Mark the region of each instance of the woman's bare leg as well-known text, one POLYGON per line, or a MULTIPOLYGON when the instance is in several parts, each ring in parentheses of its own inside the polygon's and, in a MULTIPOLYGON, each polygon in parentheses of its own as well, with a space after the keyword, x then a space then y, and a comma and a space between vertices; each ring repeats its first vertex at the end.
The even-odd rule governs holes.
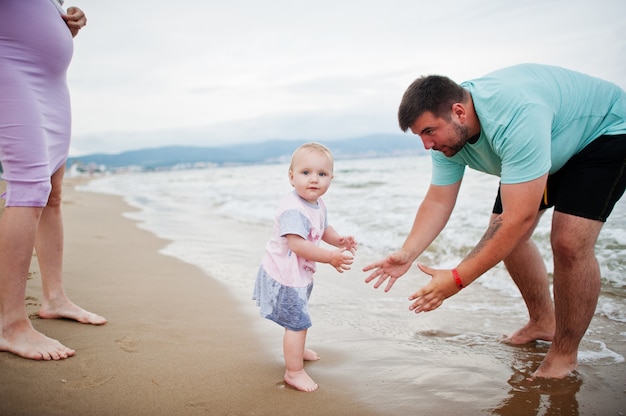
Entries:
POLYGON ((34 207, 6 207, 0 219, 0 351, 7 351, 22 357, 37 360, 57 360, 67 358, 75 354, 74 350, 66 347, 57 341, 47 337, 34 329, 26 313, 25 296, 27 278, 33 251, 33 247, 38 223, 42 209, 34 207))
POLYGON ((61 208, 61 194, 64 166, 52 176, 52 190, 47 205, 43 210, 36 235, 35 245, 42 278, 42 304, 38 314, 42 318, 63 318, 75 320, 82 323, 99 325, 106 324, 106 319, 96 314, 87 311, 72 303, 66 296, 63 285, 63 253, 64 235, 61 208))

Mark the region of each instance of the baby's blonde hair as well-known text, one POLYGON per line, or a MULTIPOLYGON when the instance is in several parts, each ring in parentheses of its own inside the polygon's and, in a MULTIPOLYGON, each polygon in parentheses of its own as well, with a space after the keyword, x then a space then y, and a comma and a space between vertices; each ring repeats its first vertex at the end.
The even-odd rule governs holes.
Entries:
POLYGON ((330 160, 332 165, 334 166, 334 158, 331 151, 325 146, 319 143, 315 142, 309 142, 311 143, 306 143, 298 147, 293 153, 291 158, 291 162, 289 168, 290 173, 293 167, 293 162, 295 155, 299 152, 303 150, 311 150, 316 151, 327 156, 330 160))

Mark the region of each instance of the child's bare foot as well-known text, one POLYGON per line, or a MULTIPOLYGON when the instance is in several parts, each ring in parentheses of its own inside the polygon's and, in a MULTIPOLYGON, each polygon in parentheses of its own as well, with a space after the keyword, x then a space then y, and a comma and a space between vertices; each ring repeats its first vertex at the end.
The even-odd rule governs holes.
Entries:
POLYGON ((104 325, 108 321, 103 317, 91 312, 87 311, 68 300, 63 303, 55 306, 43 303, 38 313, 39 317, 43 319, 55 319, 62 318, 74 320, 81 323, 96 325, 104 325))
POLYGON ((286 371, 285 374, 284 379, 287 384, 298 390, 306 392, 311 392, 317 389, 318 386, 303 369, 298 371, 286 371))
POLYGON ((554 326, 544 327, 529 322, 525 326, 514 332, 508 335, 503 336, 500 340, 505 343, 515 345, 521 345, 539 340, 546 341, 552 341, 554 336, 554 326))
POLYGON ((320 360, 320 356, 314 351, 310 349, 306 348, 305 347, 303 359, 306 361, 315 361, 320 360))
POLYGON ((68 358, 75 355, 75 351, 63 345, 59 342, 44 335, 34 329, 28 320, 22 323, 14 325, 14 328, 5 330, 0 337, 0 351, 7 351, 24 358, 36 360, 59 360, 68 358))

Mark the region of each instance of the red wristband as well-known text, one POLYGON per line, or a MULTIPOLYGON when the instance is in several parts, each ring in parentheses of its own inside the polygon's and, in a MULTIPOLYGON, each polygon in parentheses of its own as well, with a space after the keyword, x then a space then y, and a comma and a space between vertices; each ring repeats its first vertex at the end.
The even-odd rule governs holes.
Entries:
POLYGON ((464 286, 462 281, 457 270, 456 269, 452 269, 452 274, 455 281, 460 290, 461 289, 464 287, 464 286))

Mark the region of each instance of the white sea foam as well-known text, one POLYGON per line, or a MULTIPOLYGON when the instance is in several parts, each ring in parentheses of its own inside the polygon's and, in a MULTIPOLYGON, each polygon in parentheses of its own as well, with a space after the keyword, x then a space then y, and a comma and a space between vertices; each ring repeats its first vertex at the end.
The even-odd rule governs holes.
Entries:
POLYGON ((589 341, 593 346, 593 350, 581 349, 578 354, 578 359, 580 363, 592 363, 595 365, 610 365, 624 362, 625 358, 621 355, 609 349, 604 342, 598 341, 589 341))

